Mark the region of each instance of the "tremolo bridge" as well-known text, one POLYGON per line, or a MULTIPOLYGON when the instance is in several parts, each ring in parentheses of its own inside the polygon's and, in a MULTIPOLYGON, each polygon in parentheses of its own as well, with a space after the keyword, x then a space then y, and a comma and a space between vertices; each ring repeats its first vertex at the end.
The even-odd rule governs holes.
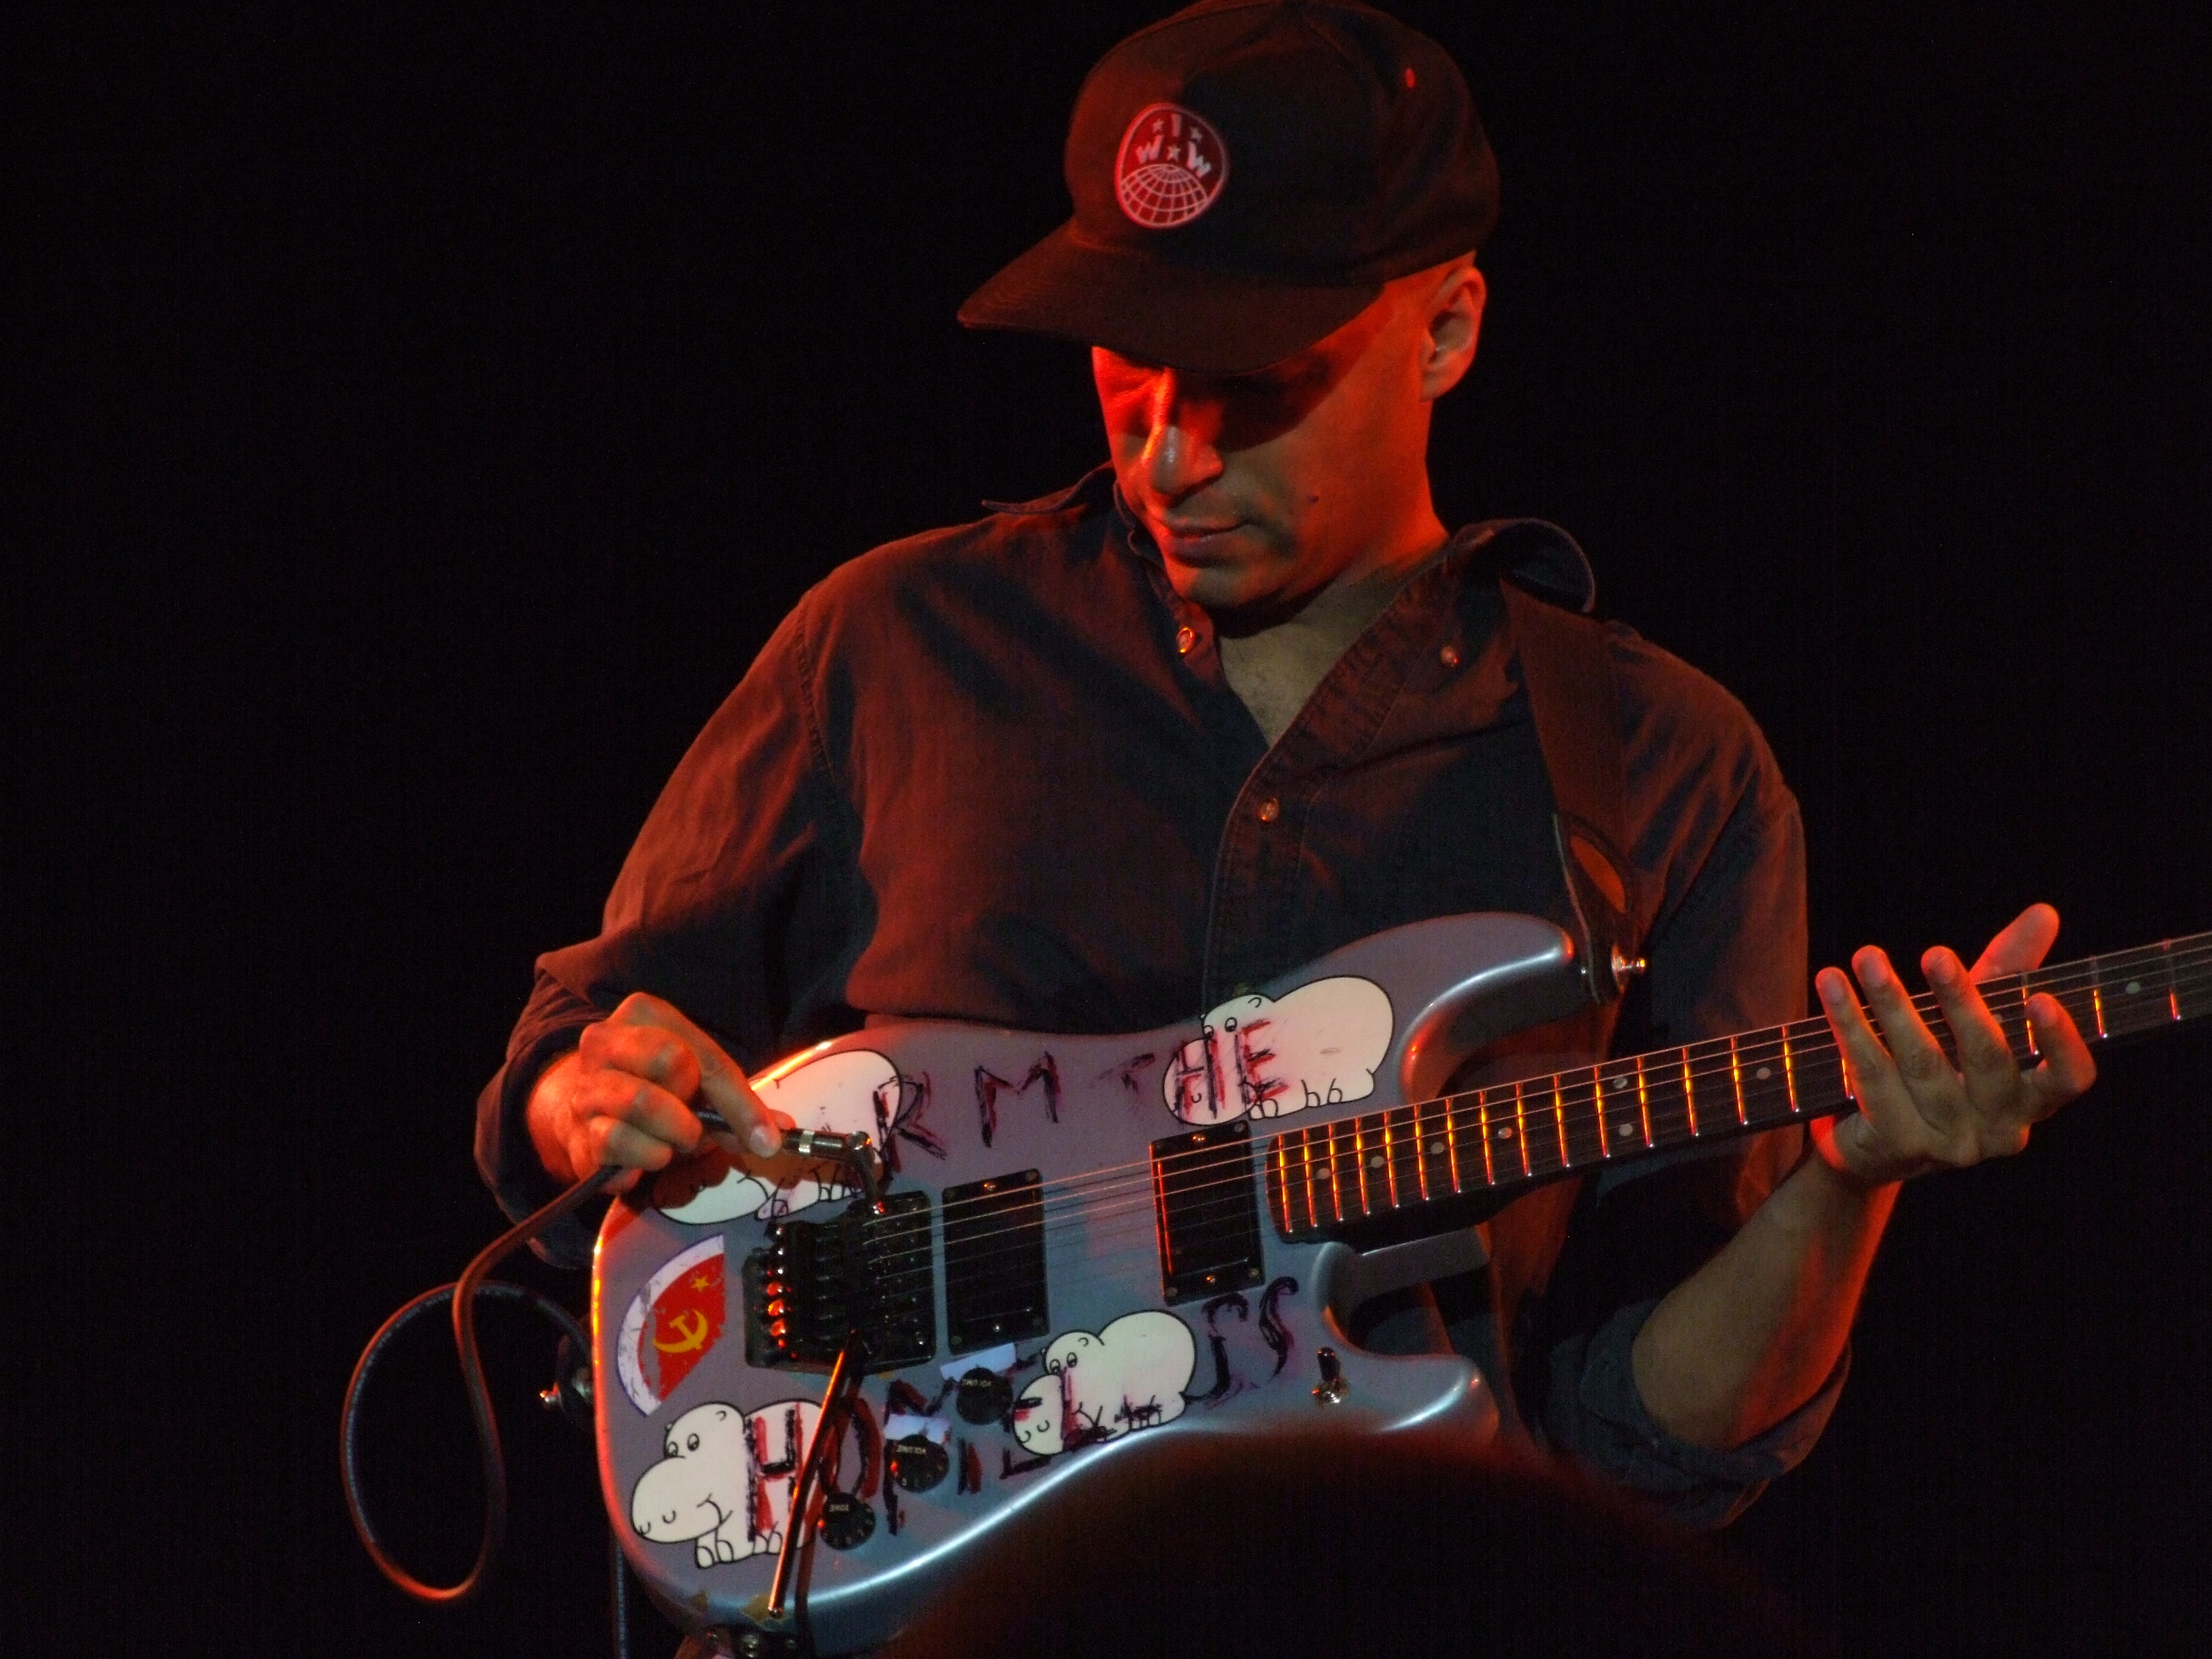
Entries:
POLYGON ((870 1372, 893 1370, 928 1361, 936 1348, 936 1304, 933 1278, 930 1204, 927 1194, 917 1192, 886 1196, 878 1209, 863 1199, 827 1224, 786 1220, 775 1227, 766 1245, 747 1255, 742 1269, 747 1363, 765 1367, 826 1370, 856 1334, 870 1372))

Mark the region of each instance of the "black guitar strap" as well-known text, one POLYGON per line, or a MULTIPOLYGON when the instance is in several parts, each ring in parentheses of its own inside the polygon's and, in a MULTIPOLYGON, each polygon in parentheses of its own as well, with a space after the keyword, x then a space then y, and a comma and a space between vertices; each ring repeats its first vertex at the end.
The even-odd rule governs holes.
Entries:
POLYGON ((1584 978, 1593 1000, 1603 1004, 1617 998, 1639 969, 1638 949, 1656 904, 1650 883, 1632 860, 1618 689, 1605 627, 1595 619, 1568 610, 1510 574, 1499 582, 1555 805, 1553 836, 1583 949, 1584 978))

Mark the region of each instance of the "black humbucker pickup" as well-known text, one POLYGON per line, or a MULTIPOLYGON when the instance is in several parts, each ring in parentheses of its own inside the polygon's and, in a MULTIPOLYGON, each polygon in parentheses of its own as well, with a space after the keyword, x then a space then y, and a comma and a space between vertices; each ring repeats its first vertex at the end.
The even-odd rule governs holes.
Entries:
POLYGON ((1164 1300, 1172 1304, 1259 1283, 1264 1273, 1249 1124, 1242 1121, 1154 1142, 1151 1149, 1159 1228, 1164 1300))
POLYGON ((1044 1334, 1049 1327, 1043 1242, 1042 1193, 1038 1170, 1033 1170, 945 1188, 942 1195, 945 1256, 945 1296, 949 1348, 955 1355, 1044 1334))
POLYGON ((927 1362, 935 1353, 935 1304, 932 1272, 929 1200, 924 1193, 905 1193, 886 1198, 880 1213, 860 1200, 830 1223, 783 1222, 768 1245, 748 1255, 743 1270, 747 1363, 757 1366, 826 1370, 852 1336, 859 1338, 867 1371, 880 1372, 927 1362))

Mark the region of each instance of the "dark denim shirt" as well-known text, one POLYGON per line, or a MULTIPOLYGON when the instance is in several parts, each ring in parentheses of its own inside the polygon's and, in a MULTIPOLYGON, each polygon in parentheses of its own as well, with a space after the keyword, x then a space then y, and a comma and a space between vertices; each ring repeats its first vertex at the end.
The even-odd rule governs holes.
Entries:
MULTIPOLYGON (((1463 531, 1351 647, 1272 748, 1224 676, 1209 617, 1178 597, 1103 468, 1061 495, 879 549, 837 569, 799 603, 677 768, 613 886, 599 938, 541 957, 532 995, 478 1110, 477 1159, 506 1208, 519 1215, 554 1195, 522 1121, 529 1087, 543 1067, 633 989, 665 996, 713 1032, 748 1070, 872 1018, 933 1017, 1073 1034, 1144 1030, 1177 1020, 1372 932, 1427 916, 1494 908, 1569 920, 1542 757, 1503 623, 1489 526, 1463 531)), ((1668 1437, 1645 1412, 1627 1370, 1628 1346, 1656 1299, 1723 1243, 1796 1155, 1786 1133, 1638 1178, 1544 1189, 1490 1223, 1492 1265, 1482 1283, 1445 1288, 1451 1339, 1484 1364, 1510 1427, 1577 1455, 1694 1521, 1719 1522, 1810 1448, 1841 1382, 1751 1447, 1713 1454, 1668 1437)), ((1628 1004, 1534 1034, 1522 1045, 1559 1063, 1767 1024, 1803 1013, 1802 852, 1797 809, 1750 716, 1717 684, 1614 625, 1633 858, 1659 899, 1644 949, 1650 970, 1628 1004)), ((1589 599, 1589 567, 1564 532, 1516 526, 1515 572, 1580 605, 1589 599)), ((589 1235, 579 1225, 547 1241, 556 1260, 587 1261, 589 1235)))

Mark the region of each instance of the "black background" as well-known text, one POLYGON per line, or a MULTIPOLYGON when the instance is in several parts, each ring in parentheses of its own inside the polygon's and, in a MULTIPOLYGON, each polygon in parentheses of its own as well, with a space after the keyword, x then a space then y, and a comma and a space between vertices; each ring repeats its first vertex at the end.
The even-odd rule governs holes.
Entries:
MULTIPOLYGON (((8 883, 15 1206, 7 1453, 24 1539, 62 1569, 17 1582, 16 1651, 602 1652, 600 1540, 586 1445, 523 1405, 546 1369, 539 1337, 495 1321, 521 1516, 500 1587, 466 1613, 418 1612, 376 1580, 347 1529, 336 1486, 335 1416, 354 1352, 390 1307, 454 1271, 498 1224, 469 1162, 469 1114, 543 948, 581 936, 659 781, 790 601, 830 566, 876 542, 1068 482, 1103 453, 1079 349, 960 331, 960 297, 1063 214, 1059 137, 1083 70, 1153 8, 813 4, 604 12, 535 4, 433 20, 84 9, 9 27, 8 124, 11 757, 22 874, 8 883)), ((1592 553, 1607 609, 1719 676, 1761 720, 1806 807, 1818 960, 1863 941, 1973 945, 2029 897, 2061 905, 2069 955, 2212 925, 2204 830, 2212 450, 2212 115, 2206 13, 2184 3, 1573 7, 1485 2, 1403 8, 1467 65, 1506 179, 1481 361, 1439 415, 1433 465, 1447 518, 1531 512, 1568 524, 1592 553)), ((2203 1105, 2212 1044, 2188 1035, 2108 1058, 2105 1083, 2018 1160, 1908 1192, 1858 1330, 1854 1382, 1822 1446, 1730 1536, 1856 1652, 2107 1652, 2209 1632, 2203 1105)), ((394 1529, 425 1570, 459 1567, 473 1526, 465 1443, 428 1334, 373 1468, 394 1529)))

